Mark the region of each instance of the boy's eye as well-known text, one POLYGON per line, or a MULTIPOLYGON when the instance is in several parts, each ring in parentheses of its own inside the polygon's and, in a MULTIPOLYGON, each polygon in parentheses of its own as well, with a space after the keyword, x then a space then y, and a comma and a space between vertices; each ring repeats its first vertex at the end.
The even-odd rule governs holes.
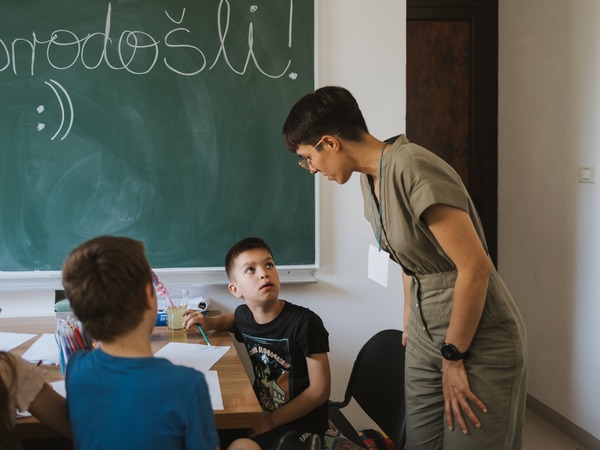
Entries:
POLYGON ((274 268, 275 267, 274 263, 268 262, 270 263, 266 263, 266 267, 270 269, 274 268))
POLYGON ((253 267, 249 267, 243 272, 246 273, 254 273, 255 269, 253 267))

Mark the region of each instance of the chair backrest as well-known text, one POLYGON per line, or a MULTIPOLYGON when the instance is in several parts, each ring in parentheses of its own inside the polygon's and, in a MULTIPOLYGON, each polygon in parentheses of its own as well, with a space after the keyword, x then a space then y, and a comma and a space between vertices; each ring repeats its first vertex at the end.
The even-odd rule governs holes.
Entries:
POLYGON ((354 398, 364 411, 390 438, 397 448, 404 448, 405 438, 405 404, 404 381, 405 352, 402 343, 402 331, 389 329, 378 332, 363 345, 355 360, 346 391, 344 403, 354 398))

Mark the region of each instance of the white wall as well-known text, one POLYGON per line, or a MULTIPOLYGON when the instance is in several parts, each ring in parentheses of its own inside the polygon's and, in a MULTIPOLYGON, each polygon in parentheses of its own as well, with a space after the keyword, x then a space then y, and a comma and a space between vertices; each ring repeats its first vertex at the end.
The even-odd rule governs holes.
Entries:
MULTIPOLYGON (((363 216, 361 195, 357 175, 345 185, 339 186, 321 179, 321 268, 317 273, 318 283, 310 285, 283 286, 281 297, 310 308, 321 316, 330 334, 330 357, 332 368, 332 398, 341 399, 346 385, 353 360, 363 343, 376 332, 384 328, 402 328, 402 288, 399 269, 393 269, 388 289, 383 288, 366 277, 368 243, 375 243, 371 230, 363 216)), ((317 3, 318 37, 318 86, 334 84, 346 87, 357 97, 372 134, 382 139, 401 133, 405 128, 405 40, 406 0, 373 0, 368 2, 356 0, 324 0, 317 3)), ((53 315, 54 293, 48 291, 17 293, 0 291, 0 317, 53 315)), ((191 291, 191 295, 203 294, 215 300, 215 305, 223 311, 233 310, 238 304, 222 286, 191 291)), ((359 429, 371 427, 371 422, 354 406, 348 416, 359 429)))
POLYGON ((600 7, 598 0, 501 0, 500 4, 499 187, 499 268, 521 308, 528 329, 530 360, 530 394, 596 437, 600 437, 600 360, 598 353, 600 336, 600 184, 578 184, 578 164, 600 165, 600 7))

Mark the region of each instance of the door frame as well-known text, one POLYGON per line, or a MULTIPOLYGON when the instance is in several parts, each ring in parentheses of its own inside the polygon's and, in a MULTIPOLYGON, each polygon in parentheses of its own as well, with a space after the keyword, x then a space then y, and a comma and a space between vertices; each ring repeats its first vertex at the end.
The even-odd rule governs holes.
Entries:
POLYGON ((407 20, 467 20, 471 22, 472 42, 471 52, 472 58, 471 75, 470 142, 469 175, 470 181, 467 187, 477 209, 483 225, 492 262, 497 263, 498 205, 498 22, 498 0, 407 0, 407 20))

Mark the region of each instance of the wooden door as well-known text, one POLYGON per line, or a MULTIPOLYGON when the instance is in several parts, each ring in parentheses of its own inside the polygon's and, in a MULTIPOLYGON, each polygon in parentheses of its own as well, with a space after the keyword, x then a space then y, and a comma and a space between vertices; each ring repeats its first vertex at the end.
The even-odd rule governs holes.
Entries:
POLYGON ((497 247, 497 173, 498 17, 498 0, 407 0, 407 97, 406 134, 410 140, 427 148, 440 156, 455 168, 463 180, 473 199, 482 221, 492 259, 496 263, 497 247))

